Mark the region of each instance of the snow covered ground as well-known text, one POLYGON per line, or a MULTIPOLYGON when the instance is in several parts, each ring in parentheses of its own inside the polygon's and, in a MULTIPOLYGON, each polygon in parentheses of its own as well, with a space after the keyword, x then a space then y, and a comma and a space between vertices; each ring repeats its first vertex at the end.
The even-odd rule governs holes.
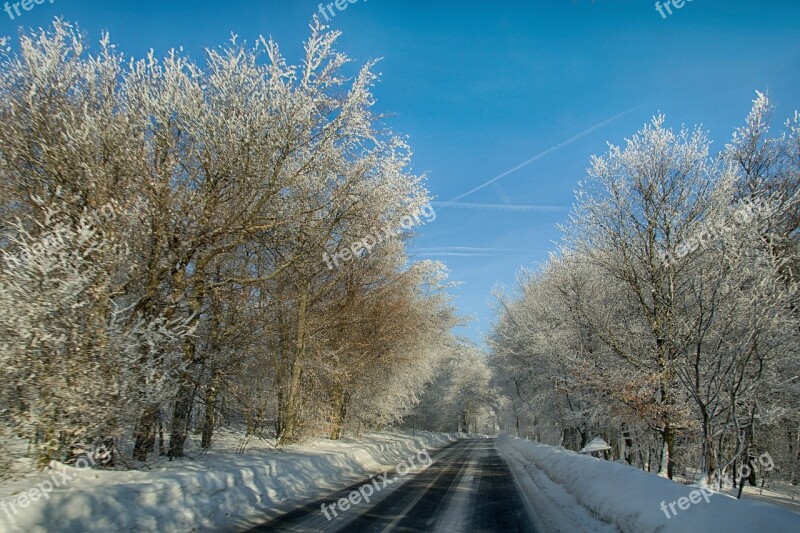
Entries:
POLYGON ((529 500, 542 531, 620 531, 624 532, 747 531, 800 532, 800 514, 767 503, 735 499, 728 496, 677 483, 628 466, 574 453, 570 451, 506 436, 498 438, 498 446, 510 464, 529 500))
MULTIPOLYGON (((766 502, 782 506, 795 512, 800 514, 800 488, 785 482, 777 482, 771 481, 767 487, 757 487, 745 486, 742 497, 744 499, 766 502)), ((735 496, 737 489, 729 488, 728 493, 735 496)))
POLYGON ((237 438, 222 439, 219 449, 192 459, 164 463, 148 471, 132 471, 79 469, 53 463, 53 469, 0 486, 0 500, 7 504, 0 512, 0 532, 31 532, 194 531, 237 531, 263 522, 308 501, 396 465, 423 448, 431 451, 456 440, 460 436, 422 432, 387 432, 356 439, 346 439, 336 442, 325 440, 277 451, 264 443, 241 455, 235 453, 237 438), (59 480, 73 478, 47 495, 21 506, 18 498, 44 481, 51 480, 54 473, 59 480))
MULTIPOLYGON (((0 512, 0 532, 223 531, 241 531, 398 464, 421 449, 434 450, 460 438, 455 434, 387 432, 335 442, 324 440, 276 451, 264 441, 241 456, 235 453, 240 434, 222 435, 214 451, 181 461, 161 463, 150 470, 81 470, 54 463, 51 470, 0 485, 0 502, 7 502, 0 512), (71 479, 45 496, 20 507, 19 497, 54 476, 71 479)), ((711 531, 800 531, 800 514, 754 500, 738 501, 726 495, 700 491, 697 487, 685 486, 630 467, 502 435, 498 443, 530 505, 540 531, 624 532, 711 531)))

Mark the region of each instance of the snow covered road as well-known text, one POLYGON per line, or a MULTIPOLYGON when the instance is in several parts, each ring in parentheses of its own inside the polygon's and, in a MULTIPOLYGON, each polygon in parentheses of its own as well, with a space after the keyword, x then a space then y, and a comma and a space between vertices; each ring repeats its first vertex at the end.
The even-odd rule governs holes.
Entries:
POLYGON ((281 531, 288 532, 316 532, 351 531, 368 532, 391 531, 475 532, 508 531, 530 532, 536 531, 508 466, 496 449, 495 439, 470 439, 456 442, 435 453, 431 465, 404 476, 395 470, 388 473, 388 485, 375 493, 368 503, 360 501, 343 511, 336 505, 336 517, 330 507, 331 503, 361 500, 358 496, 366 485, 376 485, 370 480, 365 480, 251 530, 251 532, 281 531))

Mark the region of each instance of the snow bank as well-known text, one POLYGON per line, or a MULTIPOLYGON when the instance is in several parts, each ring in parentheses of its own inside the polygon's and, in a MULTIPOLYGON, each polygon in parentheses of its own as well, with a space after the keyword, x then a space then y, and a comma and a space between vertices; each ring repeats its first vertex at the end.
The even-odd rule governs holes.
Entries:
MULTIPOLYGON (((15 514, 0 512, 0 532, 58 532, 161 531, 238 531, 263 522, 270 518, 398 464, 420 449, 433 450, 458 439, 456 435, 417 432, 415 437, 405 433, 394 432, 371 435, 362 439, 348 439, 341 441, 321 441, 308 445, 293 447, 287 451, 254 451, 242 455, 210 453, 195 460, 175 461, 153 471, 112 471, 67 469, 69 474, 79 474, 73 482, 52 492, 48 498, 32 502, 15 514)), ((12 490, 6 487, 6 500, 34 487, 35 480, 26 480, 12 490)), ((40 479, 48 479, 51 473, 43 473, 40 479)))
POLYGON ((504 454, 519 457, 526 465, 526 473, 533 477, 538 469, 559 485, 600 520, 618 527, 622 532, 751 531, 792 532, 800 531, 800 515, 772 505, 753 501, 737 500, 726 495, 708 492, 701 498, 692 492, 700 493, 699 488, 685 486, 629 466, 578 454, 564 449, 539 444, 503 435, 498 440, 498 445, 504 454), (676 503, 680 500, 687 509, 683 509, 676 503), (673 502, 674 514, 668 508, 673 502), (662 501, 668 510, 662 509, 662 501))

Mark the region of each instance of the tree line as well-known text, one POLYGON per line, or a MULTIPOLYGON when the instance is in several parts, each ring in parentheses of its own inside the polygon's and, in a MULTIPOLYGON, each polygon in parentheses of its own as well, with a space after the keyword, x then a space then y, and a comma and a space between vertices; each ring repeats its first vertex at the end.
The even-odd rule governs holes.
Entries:
POLYGON ((93 53, 77 27, 58 19, 51 28, 20 34, 18 47, 3 50, 0 65, 0 402, 3 437, 26 439, 30 455, 43 465, 52 459, 67 460, 102 443, 122 458, 123 444, 137 462, 155 453, 183 457, 188 436, 195 432, 207 449, 221 424, 240 424, 249 439, 270 436, 282 444, 391 426, 411 413, 426 385, 448 368, 445 361, 463 347, 450 332, 459 322, 450 301, 446 266, 436 261, 411 261, 405 248, 412 232, 404 231, 332 269, 324 261, 381 227, 399 227, 431 203, 423 178, 410 171, 411 149, 374 109, 375 62, 359 66, 335 48, 339 33, 313 22, 301 64, 290 65, 274 41, 261 38, 251 45, 237 41, 206 50, 204 64, 197 63, 180 49, 139 59, 124 56, 105 34, 93 53), (115 216, 94 216, 103 209, 115 216))
POLYGON ((711 155, 711 141, 701 129, 673 131, 659 115, 620 147, 611 145, 607 154, 594 157, 580 188, 559 249, 540 269, 521 271, 514 291, 497 294, 497 323, 490 335, 493 370, 509 401, 508 416, 520 434, 578 450, 598 434, 614 446, 614 456, 647 470, 670 476, 698 470, 703 481, 720 483, 761 453, 769 453, 777 464, 776 472, 796 484, 800 478, 800 325, 798 298, 800 219, 800 114, 795 114, 777 134, 770 131, 774 109, 767 96, 759 93, 745 122, 717 154, 711 155))

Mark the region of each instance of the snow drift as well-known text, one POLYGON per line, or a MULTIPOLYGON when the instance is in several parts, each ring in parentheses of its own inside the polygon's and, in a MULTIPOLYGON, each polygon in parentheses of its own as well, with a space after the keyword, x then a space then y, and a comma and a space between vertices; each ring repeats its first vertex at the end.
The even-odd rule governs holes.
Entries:
POLYGON ((498 445, 505 454, 522 459, 526 474, 533 476, 535 468, 542 471, 554 482, 560 485, 582 505, 602 521, 615 526, 622 532, 745 531, 800 532, 800 515, 782 508, 758 502, 736 499, 717 493, 691 504, 685 510, 674 504, 676 515, 662 509, 662 501, 667 506, 698 491, 697 487, 685 486, 632 467, 579 454, 560 448, 539 444, 505 435, 498 438, 498 445))
MULTIPOLYGON (((280 451, 253 451, 242 455, 212 452, 193 461, 175 461, 153 471, 119 471, 85 470, 72 485, 51 492, 49 499, 33 502, 16 515, 0 515, 0 532, 46 532, 177 531, 241 531, 383 470, 393 467, 421 449, 432 451, 457 439, 456 435, 419 432, 414 436, 399 432, 372 434, 366 438, 324 441, 280 451)), ((16 489, 17 494, 34 486, 30 479, 16 489)))

